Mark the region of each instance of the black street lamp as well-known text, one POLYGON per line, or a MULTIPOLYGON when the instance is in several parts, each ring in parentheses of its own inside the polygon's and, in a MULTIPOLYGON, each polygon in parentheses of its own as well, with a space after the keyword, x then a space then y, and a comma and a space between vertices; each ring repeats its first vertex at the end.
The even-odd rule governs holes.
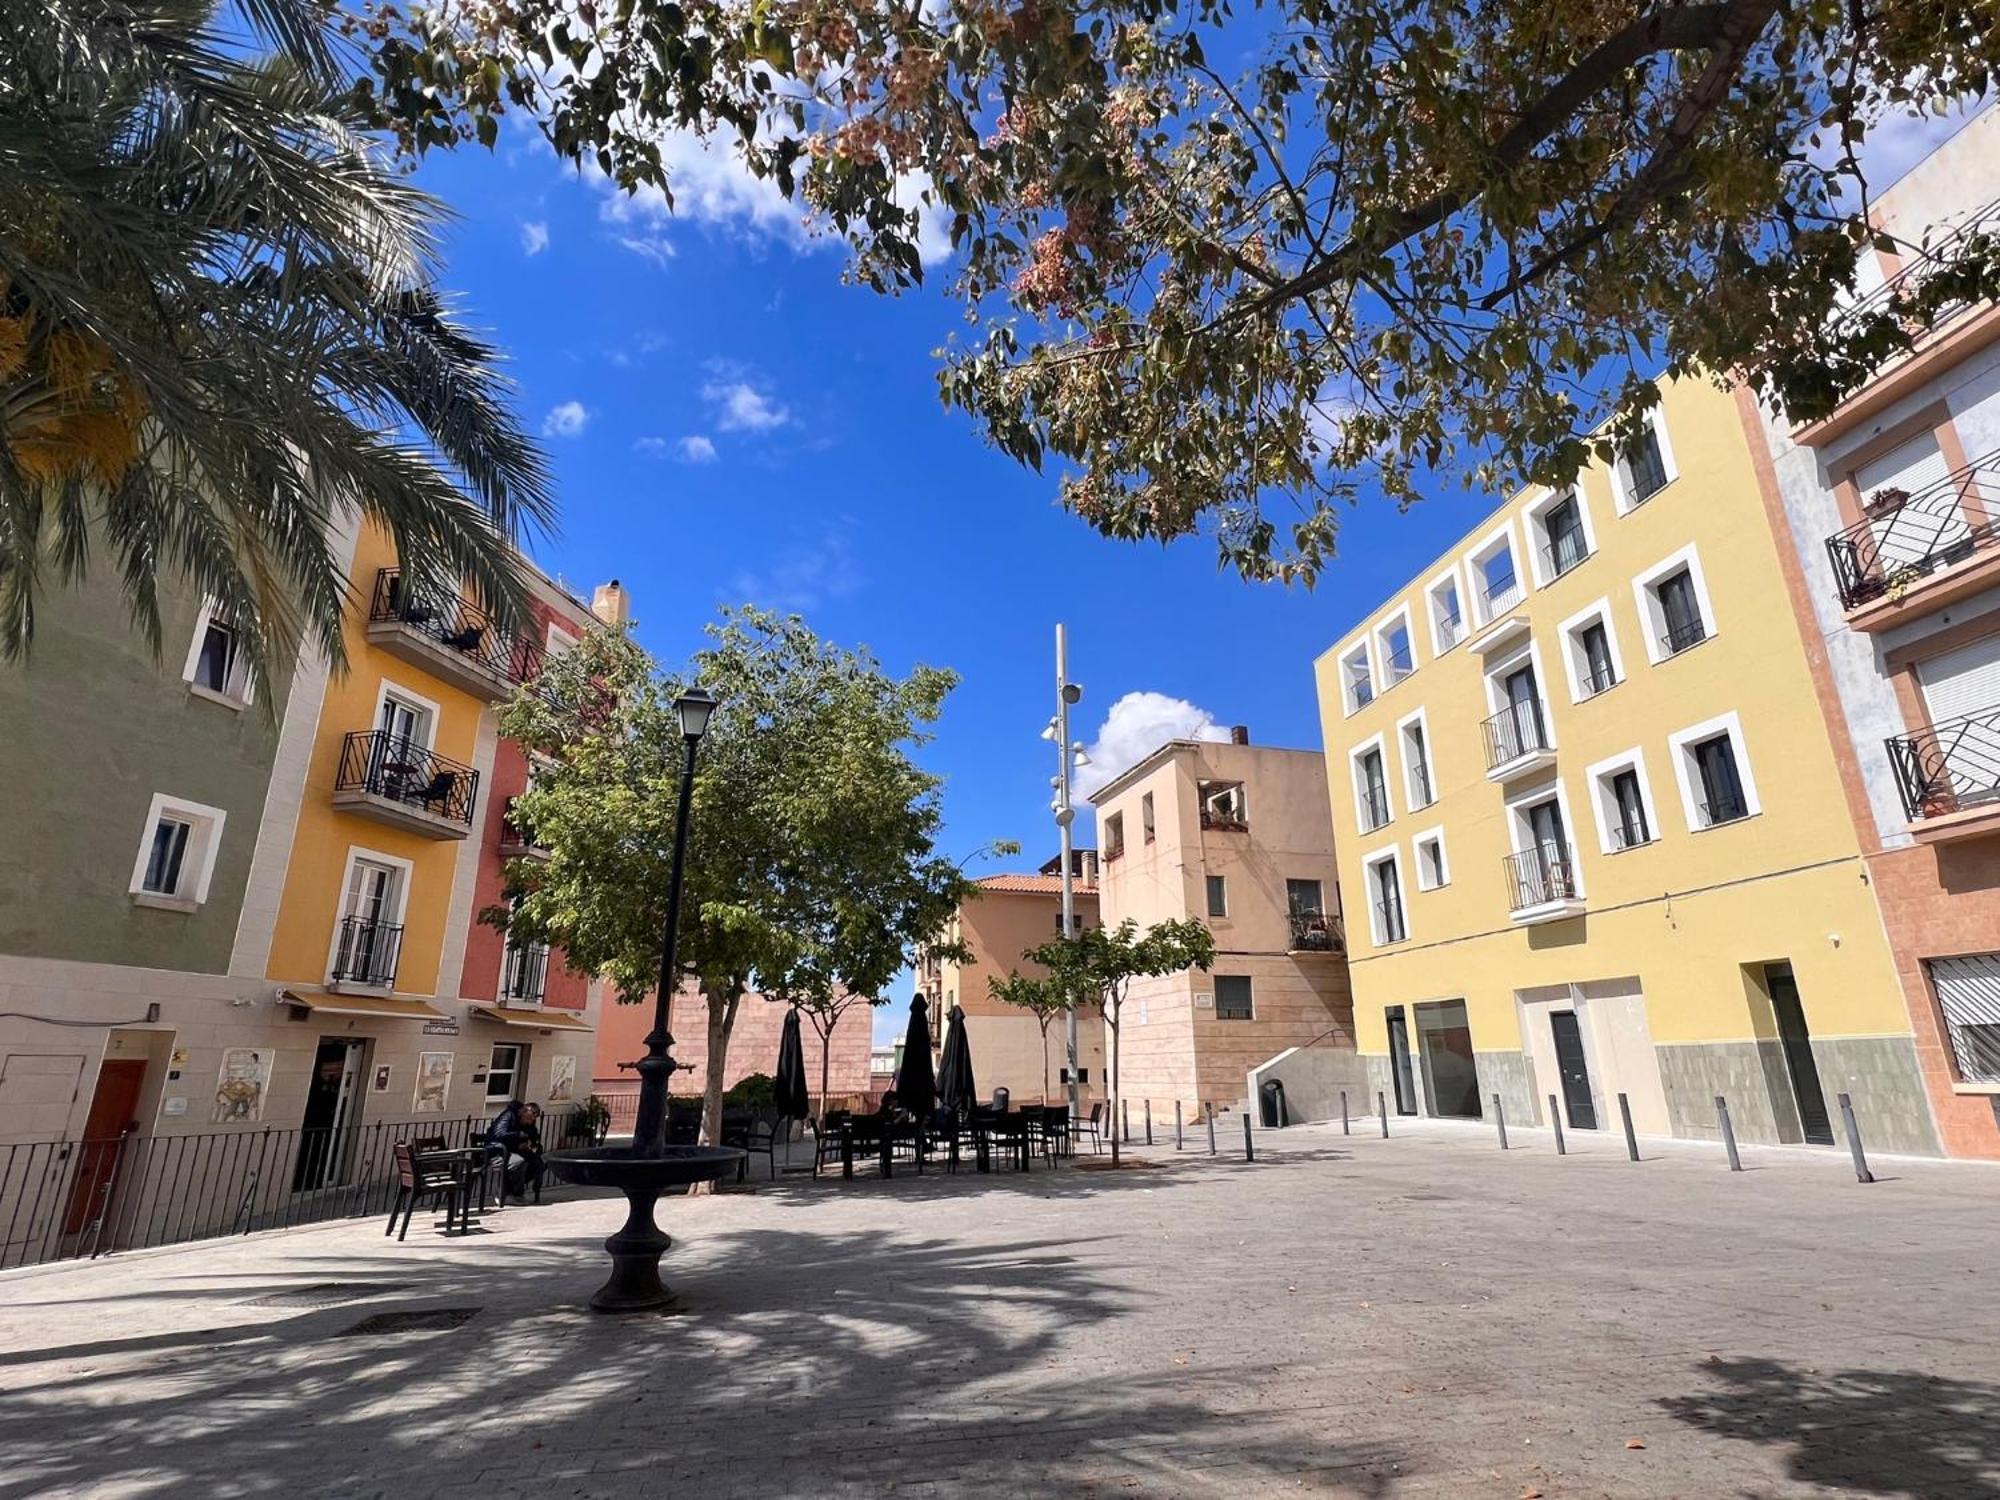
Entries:
POLYGON ((668 1028, 671 999, 678 986, 676 954, 697 749, 718 701, 699 685, 680 695, 673 704, 679 719, 685 754, 679 794, 661 965, 653 1027, 646 1039, 647 1055, 635 1065, 640 1081, 633 1145, 636 1155, 657 1155, 666 1147, 669 1081, 677 1066, 669 1056, 673 1040, 668 1028))

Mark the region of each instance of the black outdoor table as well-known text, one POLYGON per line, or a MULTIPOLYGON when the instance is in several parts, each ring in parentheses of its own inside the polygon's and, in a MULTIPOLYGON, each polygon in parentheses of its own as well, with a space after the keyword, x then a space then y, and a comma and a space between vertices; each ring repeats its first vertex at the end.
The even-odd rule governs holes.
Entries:
POLYGON ((1022 1114, 975 1111, 970 1118, 970 1127, 974 1137, 977 1170, 988 1173, 991 1169, 991 1145, 995 1138, 1008 1147, 1015 1155, 1019 1170, 1030 1170, 1030 1132, 1026 1118, 1022 1114))

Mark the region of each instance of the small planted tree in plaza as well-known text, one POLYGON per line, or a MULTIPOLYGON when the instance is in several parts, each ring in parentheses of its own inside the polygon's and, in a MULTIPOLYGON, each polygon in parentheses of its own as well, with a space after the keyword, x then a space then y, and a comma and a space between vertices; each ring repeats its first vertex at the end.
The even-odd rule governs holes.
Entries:
POLYGON ((956 677, 923 665, 901 680, 887 675, 869 654, 824 644, 801 620, 747 607, 724 611, 706 646, 677 671, 665 672, 622 631, 593 631, 505 710, 502 731, 543 757, 543 766, 514 809, 548 857, 511 866, 512 905, 483 915, 522 937, 563 946, 573 968, 606 974, 627 1004, 681 978, 658 972, 682 750, 673 698, 697 681, 718 698, 696 773, 679 942, 680 960, 707 1006, 707 1074, 702 1139, 717 1140, 729 1041, 743 996, 758 988, 779 999, 834 1006, 839 991, 869 996, 886 987, 908 945, 943 920, 963 893, 963 876, 933 846, 940 822, 939 779, 916 766, 907 752, 924 742, 956 677))

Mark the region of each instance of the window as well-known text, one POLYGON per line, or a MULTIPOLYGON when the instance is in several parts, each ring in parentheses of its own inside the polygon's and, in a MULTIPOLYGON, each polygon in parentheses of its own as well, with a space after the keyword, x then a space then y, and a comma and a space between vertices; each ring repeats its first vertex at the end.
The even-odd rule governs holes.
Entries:
POLYGON ((1321 916, 1325 915, 1323 900, 1323 883, 1317 879, 1288 878, 1286 883, 1288 911, 1293 916, 1321 916))
POLYGON ((1971 1084, 2000 1084, 2000 952, 1925 960, 1925 966, 1940 1007, 1960 1080, 1971 1084))
POLYGON ((1504 614, 1522 599, 1523 592, 1515 562, 1511 527, 1504 526, 1486 540, 1471 556, 1469 569, 1473 586, 1475 617, 1478 624, 1489 624, 1504 614))
POLYGON ((1629 768, 1615 772, 1610 788, 1615 815, 1612 843, 1616 849, 1631 848, 1651 842, 1652 834, 1643 796, 1636 773, 1629 768))
POLYGON ((1561 623, 1559 629, 1563 643, 1564 663, 1573 702, 1583 702, 1604 692, 1624 678, 1624 671, 1610 621, 1608 600, 1601 598, 1561 623))
POLYGON ((1365 864, 1372 903, 1371 924, 1373 937, 1378 946, 1400 943, 1408 938, 1401 895, 1400 877, 1395 852, 1391 850, 1365 864))
POLYGON ((1581 885, 1573 849, 1568 841, 1566 811, 1559 795, 1540 795, 1511 806, 1515 853, 1506 860, 1512 910, 1518 912, 1550 903, 1579 900, 1581 885))
POLYGON ((1372 701, 1375 695, 1367 645, 1364 641, 1340 660, 1339 670, 1347 712, 1351 714, 1372 701))
POLYGON ((206 900, 226 814, 220 809, 157 794, 150 801, 129 889, 135 904, 177 910, 190 910, 206 900))
POLYGON ((1379 736, 1377 741, 1359 753, 1354 762, 1360 827, 1363 832, 1372 832, 1390 822, 1391 814, 1379 736))
POLYGON ((1580 495, 1573 489, 1554 493, 1530 504, 1524 512, 1528 525, 1529 540, 1535 549, 1534 563, 1537 585, 1545 586, 1573 569, 1589 557, 1594 549, 1587 518, 1580 495))
POLYGON ((517 1097, 519 1086, 525 1082, 527 1047, 517 1043, 498 1043, 493 1045, 488 1066, 485 1101, 488 1106, 504 1105, 517 1097))
POLYGON ((1427 591, 1434 655, 1443 655, 1465 637, 1465 625, 1458 579, 1455 571, 1433 581, 1427 591))
POLYGON ((1596 813, 1600 850, 1607 855, 1649 844, 1658 836, 1652 801, 1641 752, 1636 748, 1590 766, 1585 773, 1596 813))
POLYGON ((197 619, 193 639, 182 677, 201 696, 221 701, 233 707, 242 707, 253 697, 253 677, 247 652, 238 631, 215 616, 216 607, 212 601, 204 605, 197 619))
POLYGON ((1657 664, 1715 635, 1715 620, 1698 555, 1691 545, 1658 564, 1634 580, 1634 592, 1650 659, 1657 664))
POLYGON ((1376 645, 1383 664, 1384 687, 1393 686, 1412 673, 1415 665, 1408 612, 1403 610, 1382 625, 1377 632, 1376 645))
POLYGON ((1498 711, 1485 722, 1487 769, 1491 771, 1552 748, 1545 721, 1537 676, 1531 659, 1493 674, 1489 679, 1489 691, 1498 702, 1498 711))
POLYGON ((421 699, 393 691, 385 691, 378 716, 378 727, 392 745, 425 750, 430 749, 434 713, 433 706, 421 699))
POLYGON ((371 853, 351 855, 341 913, 336 925, 330 976, 333 981, 375 988, 393 988, 403 935, 402 916, 408 869, 407 863, 371 853))
POLYGON ((1425 719, 1420 715, 1403 722, 1399 727, 1402 743, 1402 753, 1407 785, 1406 789, 1408 806, 1413 810, 1429 806, 1437 800, 1429 761, 1425 719))
POLYGON ((1225 877, 1211 874, 1206 877, 1206 898, 1208 915, 1212 918, 1225 918, 1228 914, 1226 883, 1225 877))
POLYGON ((1449 884, 1450 877, 1442 829, 1417 836, 1414 842, 1417 886, 1420 891, 1433 890, 1449 884))
POLYGON ((547 944, 518 940, 509 932, 503 949, 500 984, 500 999, 524 1005, 539 1006, 544 1002, 550 950, 547 944))
POLYGON ((1738 715, 1731 713, 1668 736, 1687 826, 1695 832, 1757 815, 1761 807, 1738 715))
POLYGON ((1154 843, 1156 834, 1155 821, 1155 808, 1154 793, 1147 792, 1142 795, 1141 808, 1143 842, 1149 844, 1154 843))
POLYGON ((1118 859, 1122 854, 1124 846, 1124 835, 1122 813, 1115 813, 1104 817, 1103 825, 1104 858, 1106 862, 1118 859))
POLYGON ((1201 781, 1197 788, 1201 811, 1201 826, 1205 829, 1242 830, 1247 828, 1247 809, 1243 785, 1239 782, 1201 781))
POLYGON ((1614 497, 1620 514, 1627 513, 1663 489, 1675 476, 1662 418, 1656 410, 1649 414, 1646 426, 1624 450, 1614 464, 1612 474, 1614 497))
POLYGON ((1249 976, 1216 975, 1214 979, 1215 1016, 1219 1020, 1236 1020, 1247 1021, 1253 1019, 1252 981, 1249 976))
POLYGON ((1608 632, 1600 619, 1587 625, 1577 639, 1582 659, 1583 674, 1581 680, 1586 696, 1593 696, 1606 690, 1618 680, 1612 660, 1608 632))

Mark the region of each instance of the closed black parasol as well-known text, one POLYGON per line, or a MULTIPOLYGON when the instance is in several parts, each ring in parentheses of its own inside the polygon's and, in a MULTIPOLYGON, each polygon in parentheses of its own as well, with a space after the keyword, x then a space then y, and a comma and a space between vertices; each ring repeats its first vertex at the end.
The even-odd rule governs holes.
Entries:
POLYGON ((896 1090, 898 1103, 921 1121, 927 1119, 937 1102, 937 1086, 932 1064, 931 1041, 924 998, 919 996, 912 1000, 911 1015, 896 1090))
POLYGON ((789 1009, 783 1023, 779 1054, 774 1077, 775 1106, 782 1117, 790 1119, 806 1119, 810 1109, 799 1013, 795 1005, 789 1009))
POLYGON ((954 1005, 948 1014, 949 1028, 946 1032, 938 1078, 939 1102, 956 1114, 963 1114, 977 1103, 977 1092, 964 1010, 954 1005))

